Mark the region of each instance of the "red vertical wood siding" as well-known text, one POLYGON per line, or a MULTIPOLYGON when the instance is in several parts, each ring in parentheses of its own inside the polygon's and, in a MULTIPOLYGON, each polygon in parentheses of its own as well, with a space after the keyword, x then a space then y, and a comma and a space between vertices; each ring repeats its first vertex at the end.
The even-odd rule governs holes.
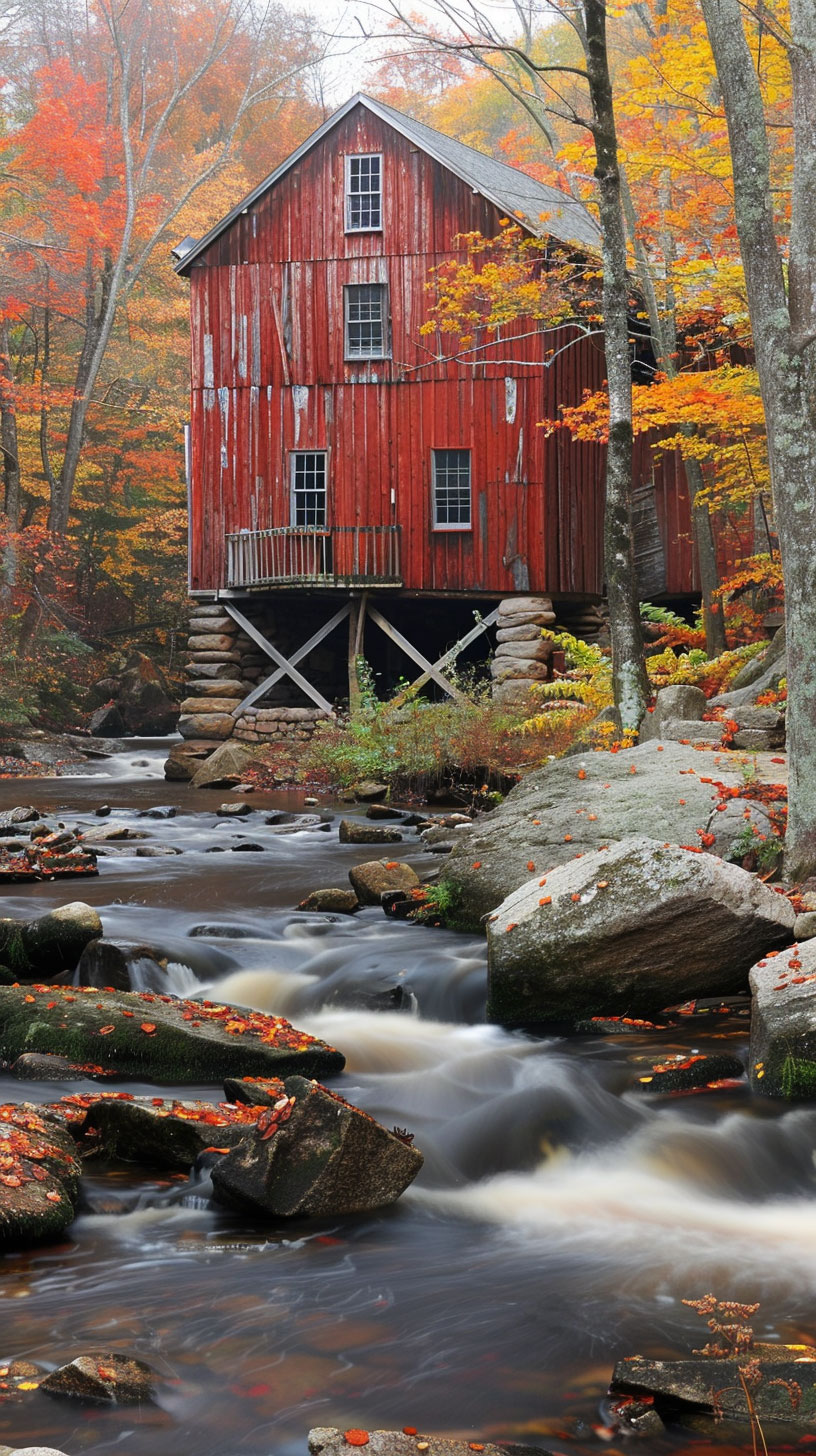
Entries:
MULTIPOLYGON (((566 329, 553 334, 519 322, 474 359, 436 363, 419 330, 428 310, 428 271, 453 255, 458 232, 499 230, 497 209, 362 106, 348 115, 192 265, 191 580, 195 591, 224 585, 224 534, 290 524, 289 460, 295 449, 325 449, 329 456, 330 525, 400 525, 404 588, 410 591, 496 594, 528 589, 562 595, 602 594, 603 451, 557 432, 549 438, 538 423, 604 382, 601 340, 577 338, 545 368, 545 360, 572 337, 566 329), (388 284, 393 358, 349 363, 344 360, 343 286, 368 281, 388 284), (458 447, 472 450, 472 530, 432 531, 431 450, 458 447), (347 234, 344 229, 344 157, 361 151, 383 154, 383 231, 347 234)), ((655 470, 658 514, 665 541, 672 595, 692 590, 692 562, 687 495, 681 466, 670 457, 655 470)), ((647 452, 638 452, 644 479, 652 472, 647 452)))

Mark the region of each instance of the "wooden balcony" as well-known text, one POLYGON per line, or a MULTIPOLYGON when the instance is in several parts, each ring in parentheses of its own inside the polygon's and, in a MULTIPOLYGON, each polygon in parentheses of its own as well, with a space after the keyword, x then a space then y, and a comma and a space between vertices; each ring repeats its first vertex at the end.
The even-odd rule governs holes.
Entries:
POLYGON ((400 565, 400 526, 310 527, 287 527, 227 534, 227 588, 246 588, 262 586, 361 587, 397 587, 402 585, 400 565))

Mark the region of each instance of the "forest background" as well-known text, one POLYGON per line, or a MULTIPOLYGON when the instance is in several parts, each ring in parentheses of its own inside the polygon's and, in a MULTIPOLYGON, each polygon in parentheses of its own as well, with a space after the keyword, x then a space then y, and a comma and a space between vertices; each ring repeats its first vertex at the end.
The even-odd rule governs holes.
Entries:
MULTIPOLYGON (((80 724, 89 683, 108 674, 117 653, 136 646, 175 668, 184 631, 186 590, 184 423, 188 414, 188 290, 172 271, 170 249, 187 234, 199 236, 346 99, 337 86, 338 60, 358 45, 352 14, 327 35, 314 14, 234 0, 192 0, 170 7, 153 0, 22 0, 0 14, 0 433, 3 513, 0 517, 0 719, 69 727, 80 724)), ((773 533, 764 429, 735 224, 728 132, 698 0, 626 0, 610 9, 609 33, 631 266, 644 323, 657 345, 657 380, 635 390, 635 428, 661 430, 661 447, 681 450, 695 491, 697 548, 717 529, 754 542, 734 579, 708 579, 709 623, 685 634, 683 645, 719 650, 761 637, 767 606, 778 604, 781 580, 773 533)), ((570 120, 576 104, 575 33, 542 2, 504 9, 494 53, 478 30, 489 11, 469 15, 478 50, 441 9, 434 24, 396 5, 366 8, 367 90, 400 109, 595 205, 590 138, 570 120), (564 66, 555 116, 550 83, 546 109, 535 67, 564 66)), ((428 320, 444 349, 530 305, 531 261, 512 220, 496 245, 475 238, 467 264, 434 284, 428 320)), ((773 185, 784 232, 792 163, 789 74, 779 42, 775 0, 747 22, 773 144, 773 185)), ((602 439, 606 400, 595 397, 550 427, 602 439)), ((598 297, 590 276, 568 305, 591 324, 598 297)))

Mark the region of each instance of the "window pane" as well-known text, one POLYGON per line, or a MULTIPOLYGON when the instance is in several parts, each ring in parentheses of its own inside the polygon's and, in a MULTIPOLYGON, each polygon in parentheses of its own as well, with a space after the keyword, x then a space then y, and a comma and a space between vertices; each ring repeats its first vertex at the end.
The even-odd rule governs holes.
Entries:
POLYGON ((350 358, 378 358, 386 355, 386 287, 379 285, 349 285, 345 290, 346 324, 346 355, 350 358))
POLYGON ((434 525, 439 526, 471 526, 471 452, 467 450, 433 450, 433 459, 434 525))
POLYGON ((299 527, 325 528, 327 516, 326 495, 326 452, 298 452, 293 455, 292 524, 299 527))
POLYGON ((348 162, 348 188, 346 202, 347 218, 346 222, 347 230, 372 230, 381 228, 381 157, 375 154, 349 157, 348 162))

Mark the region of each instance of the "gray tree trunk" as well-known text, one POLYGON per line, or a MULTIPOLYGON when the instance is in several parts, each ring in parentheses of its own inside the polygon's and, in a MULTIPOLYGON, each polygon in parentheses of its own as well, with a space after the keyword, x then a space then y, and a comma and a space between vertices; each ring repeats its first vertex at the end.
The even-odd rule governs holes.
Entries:
POLYGON ((21 488, 16 416, 12 394, 13 376, 10 354, 8 322, 4 320, 0 326, 0 445, 3 461, 3 509, 13 532, 18 530, 21 504, 21 488))
POLYGON ((785 856, 786 874, 796 881, 816 872, 816 552, 814 548, 814 506, 816 502, 816 144, 816 7, 813 0, 791 0, 789 59, 793 85, 794 168, 787 291, 773 208, 768 144, 761 90, 745 33, 740 0, 701 0, 723 97, 733 164, 736 213, 759 377, 766 419, 775 510, 785 586, 788 687, 789 817, 785 856))
POLYGON ((605 351, 609 398, 609 440, 607 456, 604 543, 606 581, 609 606, 615 700, 624 729, 636 730, 645 716, 650 690, 645 668, 632 530, 632 395, 629 338, 629 290, 625 228, 613 98, 606 38, 606 8, 604 0, 584 0, 586 63, 592 114, 602 242, 605 351))

